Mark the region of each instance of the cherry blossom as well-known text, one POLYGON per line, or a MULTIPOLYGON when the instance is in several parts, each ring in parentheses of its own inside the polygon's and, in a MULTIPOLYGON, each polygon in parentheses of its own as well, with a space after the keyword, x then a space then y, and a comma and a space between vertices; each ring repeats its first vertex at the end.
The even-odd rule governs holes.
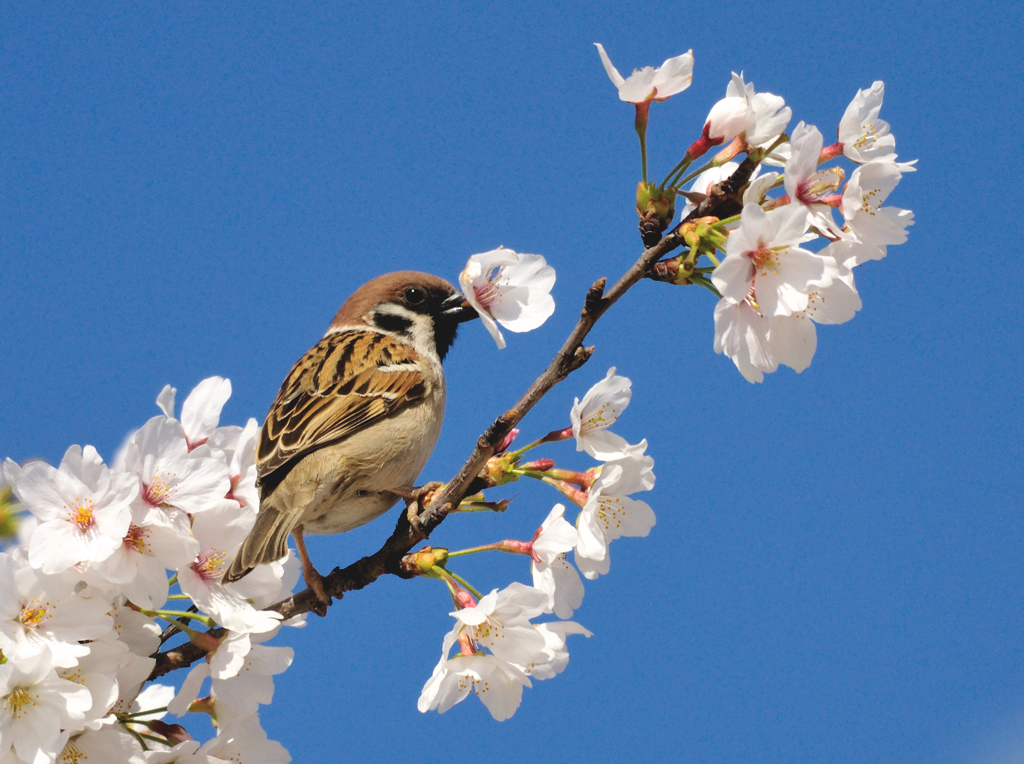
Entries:
POLYGON ((539 255, 519 254, 511 250, 500 247, 496 250, 471 256, 459 277, 460 286, 470 305, 479 313, 482 322, 500 349, 506 346, 498 324, 514 332, 526 332, 541 326, 554 311, 554 301, 550 293, 556 278, 554 269, 539 255))
POLYGON ((496 721, 504 721, 513 715, 521 703, 523 687, 532 687, 529 677, 520 669, 512 664, 487 653, 479 652, 467 655, 458 654, 452 658, 447 658, 448 651, 455 640, 450 634, 446 639, 442 657, 422 691, 417 704, 417 709, 424 713, 433 710, 444 713, 453 706, 471 695, 477 695, 496 721))
POLYGON ((624 78, 612 64, 601 43, 595 43, 607 74, 617 89, 621 100, 633 104, 641 104, 652 101, 663 101, 687 89, 691 85, 694 60, 692 50, 682 55, 667 59, 661 66, 656 68, 648 66, 633 72, 628 78, 624 78))
POLYGON ((213 457, 209 447, 204 445, 190 450, 180 425, 174 420, 161 415, 149 420, 133 437, 124 449, 124 469, 138 475, 142 483, 140 496, 136 503, 156 507, 170 506, 192 514, 201 513, 226 495, 230 488, 230 479, 227 465, 213 457))
POLYGON ((268 739, 256 716, 242 716, 228 721, 219 727, 218 736, 203 744, 197 753, 240 764, 286 764, 291 761, 290 755, 280 743, 268 739))
POLYGON ((58 573, 82 562, 99 562, 111 556, 120 545, 130 523, 130 503, 138 492, 138 481, 135 476, 109 471, 93 447, 88 445, 83 449, 76 445, 68 449, 57 469, 41 461, 30 462, 20 469, 11 459, 4 464, 5 473, 19 499, 40 520, 29 539, 29 562, 49 574, 58 573))
POLYGON ((623 454, 628 446, 627 440, 607 429, 616 422, 624 409, 628 406, 631 396, 631 382, 628 378, 617 375, 615 367, 611 367, 604 378, 589 389, 582 400, 576 398, 570 413, 573 434, 576 439, 577 451, 585 451, 593 457, 600 460, 612 459, 623 454))
POLYGON ((742 73, 738 75, 733 72, 731 81, 727 89, 727 98, 743 98, 752 114, 751 123, 746 129, 745 141, 752 147, 766 147, 775 141, 786 128, 793 113, 782 97, 766 92, 756 94, 753 83, 745 83, 742 73))
POLYGON ((458 633, 465 633, 474 644, 486 648, 501 659, 518 664, 529 664, 543 657, 544 640, 531 623, 531 619, 543 613, 548 607, 548 597, 544 592, 517 582, 513 583, 501 591, 495 589, 483 597, 475 607, 462 608, 450 614, 460 622, 456 627, 458 633))
POLYGON ((70 739, 65 745, 56 764, 82 764, 93 761, 109 764, 144 764, 148 761, 138 740, 118 726, 112 726, 93 731, 87 731, 70 739))
POLYGON ((279 614, 257 610, 231 585, 221 584, 221 578, 255 521, 255 512, 241 507, 234 501, 223 499, 193 518, 192 530, 200 546, 199 554, 194 561, 177 569, 180 587, 198 606, 229 630, 241 632, 265 632, 277 627, 280 618, 279 614))
POLYGON ((648 535, 656 520, 653 510, 645 502, 632 499, 629 494, 652 489, 654 485, 653 458, 644 454, 647 444, 645 440, 630 449, 629 453, 602 466, 601 473, 589 490, 588 499, 577 520, 578 540, 575 556, 576 563, 584 577, 592 579, 608 573, 610 567, 609 544, 622 536, 643 537, 648 535))
POLYGON ((824 204, 838 189, 845 175, 841 168, 834 167, 819 171, 817 167, 824 139, 817 127, 800 122, 794 130, 790 142, 791 154, 785 165, 784 186, 792 202, 805 208, 810 217, 808 224, 814 226, 824 233, 831 233, 836 239, 841 233, 832 218, 831 207, 824 204))
POLYGON ((230 426, 217 428, 207 441, 214 453, 222 453, 224 461, 229 465, 230 485, 228 497, 238 501, 241 505, 252 508, 259 508, 259 493, 256 485, 257 471, 255 460, 256 444, 259 436, 260 426, 256 419, 250 418, 244 428, 230 426))
POLYGON ((163 605, 168 595, 167 569, 176 570, 194 560, 199 551, 199 544, 192 534, 190 520, 185 513, 173 508, 161 509, 137 504, 131 511, 132 521, 118 549, 108 558, 85 568, 82 572, 83 579, 100 589, 112 594, 123 593, 131 602, 145 609, 157 608, 163 605))
POLYGON ((753 291, 759 312, 766 316, 789 315, 803 311, 807 306, 809 292, 816 286, 828 286, 835 270, 832 260, 799 247, 806 233, 807 215, 800 205, 788 205, 766 213, 758 205, 748 204, 743 209, 739 227, 730 236, 726 245, 726 256, 712 274, 712 281, 723 297, 734 303, 743 302, 753 291))
POLYGON ((110 602, 97 598, 86 598, 74 592, 74 579, 45 576, 33 568, 20 564, 10 555, 0 553, 0 650, 10 661, 20 661, 46 654, 55 667, 69 667, 77 665, 79 659, 89 653, 89 647, 81 642, 101 638, 112 630, 113 620, 106 614, 110 602))
POLYGON ((838 128, 838 138, 844 155, 853 162, 861 164, 873 161, 895 161, 895 137, 891 134, 889 123, 879 117, 884 95, 884 83, 876 80, 868 90, 859 90, 845 111, 838 128))
POLYGON ((568 563, 566 554, 576 546, 578 535, 576 529, 564 519, 565 506, 561 504, 556 504, 535 534, 532 544, 533 559, 530 565, 534 587, 548 595, 548 611, 563 619, 571 617, 575 608, 581 605, 584 594, 584 588, 578 572, 568 563))
POLYGON ((589 638, 593 636, 591 632, 579 624, 571 621, 558 621, 539 624, 535 626, 545 639, 545 649, 546 661, 526 667, 520 667, 527 676, 542 680, 553 678, 567 667, 569 659, 569 654, 566 648, 567 637, 571 634, 579 634, 589 638))
POLYGON ((118 672, 127 665, 130 659, 127 645, 118 641, 111 635, 106 635, 103 639, 91 641, 88 645, 90 653, 80 658, 77 666, 56 669, 60 677, 84 686, 90 692, 91 704, 85 711, 81 726, 98 730, 103 724, 103 720, 118 700, 119 690, 117 679, 118 672))
POLYGON ((886 255, 888 245, 905 243, 907 236, 906 228, 914 223, 913 211, 898 208, 881 206, 901 179, 903 166, 892 161, 872 161, 858 167, 849 180, 842 196, 841 210, 846 221, 846 233, 848 237, 864 246, 850 249, 857 265, 871 259, 880 259, 886 255))
POLYGON ((29 764, 50 764, 63 747, 61 730, 82 722, 92 702, 89 691, 83 686, 59 677, 53 668, 46 654, 30 658, 15 659, 8 656, 7 662, 0 665, 0 758, 12 750, 18 759, 29 764))

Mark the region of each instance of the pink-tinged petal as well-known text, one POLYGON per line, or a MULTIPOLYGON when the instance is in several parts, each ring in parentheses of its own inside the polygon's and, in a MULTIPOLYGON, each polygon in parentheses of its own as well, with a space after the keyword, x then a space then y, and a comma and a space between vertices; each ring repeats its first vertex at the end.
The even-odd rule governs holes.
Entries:
POLYGON ((744 254, 729 254, 721 262, 712 273, 712 282, 722 296, 736 303, 741 302, 749 293, 755 279, 755 269, 752 260, 744 254))
POLYGON ((890 133, 890 124, 878 116, 884 99, 884 82, 876 81, 869 90, 859 90, 847 108, 840 122, 838 130, 838 139, 843 145, 844 154, 852 161, 861 163, 885 157, 894 157, 895 139, 890 133))
POLYGON ((778 365, 772 360, 767 339, 769 321, 745 301, 737 303, 723 298, 717 305, 714 313, 715 329, 715 339, 714 348, 716 353, 723 353, 732 360, 740 372, 748 382, 763 382, 763 372, 774 372, 778 365))
POLYGON ((814 324, 810 319, 800 316, 779 316, 773 320, 769 336, 769 341, 773 356, 778 363, 788 366, 798 373, 807 368, 810 364, 816 349, 816 332, 814 324))
POLYGON ((727 97, 720 100, 713 105, 705 121, 708 128, 708 136, 721 142, 728 142, 753 127, 754 114, 748 105, 745 97, 727 97))
POLYGON ((190 445, 194 447, 206 441, 217 427, 223 406, 230 397, 232 390, 230 381, 217 376, 204 379, 195 387, 183 404, 181 415, 181 424, 190 445))
POLYGON ((604 48, 600 43, 594 43, 597 48, 603 65, 609 78, 613 83, 617 89, 621 87, 625 80, 613 65, 604 48))
POLYGON ((812 175, 816 170, 823 143, 823 139, 819 130, 814 126, 800 122, 794 130, 790 141, 791 155, 785 166, 784 183, 786 191, 795 203, 800 197, 799 188, 800 184, 812 175))
POLYGON ((596 560, 582 556, 577 548, 574 558, 577 567, 582 575, 589 580, 595 580, 601 575, 607 575, 610 569, 610 555, 606 555, 604 559, 596 560))
POLYGON ((840 324, 852 319, 862 306, 861 300, 856 290, 852 272, 846 267, 832 279, 830 286, 817 288, 809 294, 808 306, 803 315, 819 324, 840 324))
POLYGON ((175 415, 175 398, 177 390, 169 384, 164 386, 157 398, 156 403, 165 416, 173 419, 175 415))
MULTIPOLYGON (((608 543, 596 514, 596 501, 590 511, 583 511, 579 518, 577 527, 578 535, 578 541, 575 552, 578 566, 580 557, 596 561, 606 560, 608 556, 608 543)), ((590 501, 587 506, 592 506, 590 501)))

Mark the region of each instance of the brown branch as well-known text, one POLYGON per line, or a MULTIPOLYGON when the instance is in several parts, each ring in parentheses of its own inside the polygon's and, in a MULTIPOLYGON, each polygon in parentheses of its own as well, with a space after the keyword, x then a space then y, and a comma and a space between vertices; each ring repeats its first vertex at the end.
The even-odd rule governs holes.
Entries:
MULTIPOLYGON (((323 581, 325 593, 339 600, 346 592, 364 588, 386 573, 408 578, 411 573, 402 570, 401 559, 418 543, 429 535, 465 497, 471 484, 500 443, 544 395, 589 359, 593 349, 581 344, 596 323, 612 305, 645 276, 656 261, 681 244, 676 228, 660 241, 645 250, 633 266, 605 293, 605 278, 599 279, 587 292, 579 320, 548 367, 533 383, 512 408, 496 418, 479 438, 473 452, 454 478, 436 493, 428 505, 421 509, 414 505, 410 512, 419 519, 417 529, 408 520, 409 512, 403 512, 393 533, 378 551, 344 568, 335 568, 323 581)), ((189 641, 165 652, 155 654, 156 664, 149 679, 155 679, 176 669, 186 667, 205 656, 206 650, 189 641)), ((309 588, 266 609, 281 613, 285 619, 319 609, 318 599, 309 588)), ((213 629, 210 636, 219 637, 226 632, 222 629, 213 629)))

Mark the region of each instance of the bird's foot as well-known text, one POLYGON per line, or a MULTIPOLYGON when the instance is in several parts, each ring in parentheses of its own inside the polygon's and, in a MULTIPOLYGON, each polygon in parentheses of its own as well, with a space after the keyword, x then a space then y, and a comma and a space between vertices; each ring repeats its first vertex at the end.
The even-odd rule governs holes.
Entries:
POLYGON ((303 527, 299 525, 293 529, 293 537, 296 543, 296 548, 300 558, 303 578, 306 584, 315 594, 319 603, 318 607, 313 610, 322 617, 326 615, 327 609, 332 602, 332 598, 326 594, 323 584, 323 578, 311 562, 304 542, 303 527))
POLYGON ((307 567, 303 565, 303 577, 306 584, 315 594, 319 603, 313 611, 322 617, 325 616, 329 605, 332 604, 332 598, 326 594, 323 583, 323 578, 319 572, 311 565, 307 567))
POLYGON ((443 483, 436 481, 432 481, 422 486, 401 486, 391 491, 405 500, 407 505, 406 518, 420 537, 426 538, 427 534, 425 533, 419 518, 420 513, 430 502, 436 492, 443 487, 443 483))

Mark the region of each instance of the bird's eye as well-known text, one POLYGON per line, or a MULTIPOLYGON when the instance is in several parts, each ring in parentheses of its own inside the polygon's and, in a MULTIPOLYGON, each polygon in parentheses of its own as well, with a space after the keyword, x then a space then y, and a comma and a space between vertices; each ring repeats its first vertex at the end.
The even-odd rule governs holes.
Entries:
POLYGON ((405 302, 409 305, 420 305, 426 298, 426 294, 424 290, 418 287, 411 286, 404 289, 404 296, 405 302))

